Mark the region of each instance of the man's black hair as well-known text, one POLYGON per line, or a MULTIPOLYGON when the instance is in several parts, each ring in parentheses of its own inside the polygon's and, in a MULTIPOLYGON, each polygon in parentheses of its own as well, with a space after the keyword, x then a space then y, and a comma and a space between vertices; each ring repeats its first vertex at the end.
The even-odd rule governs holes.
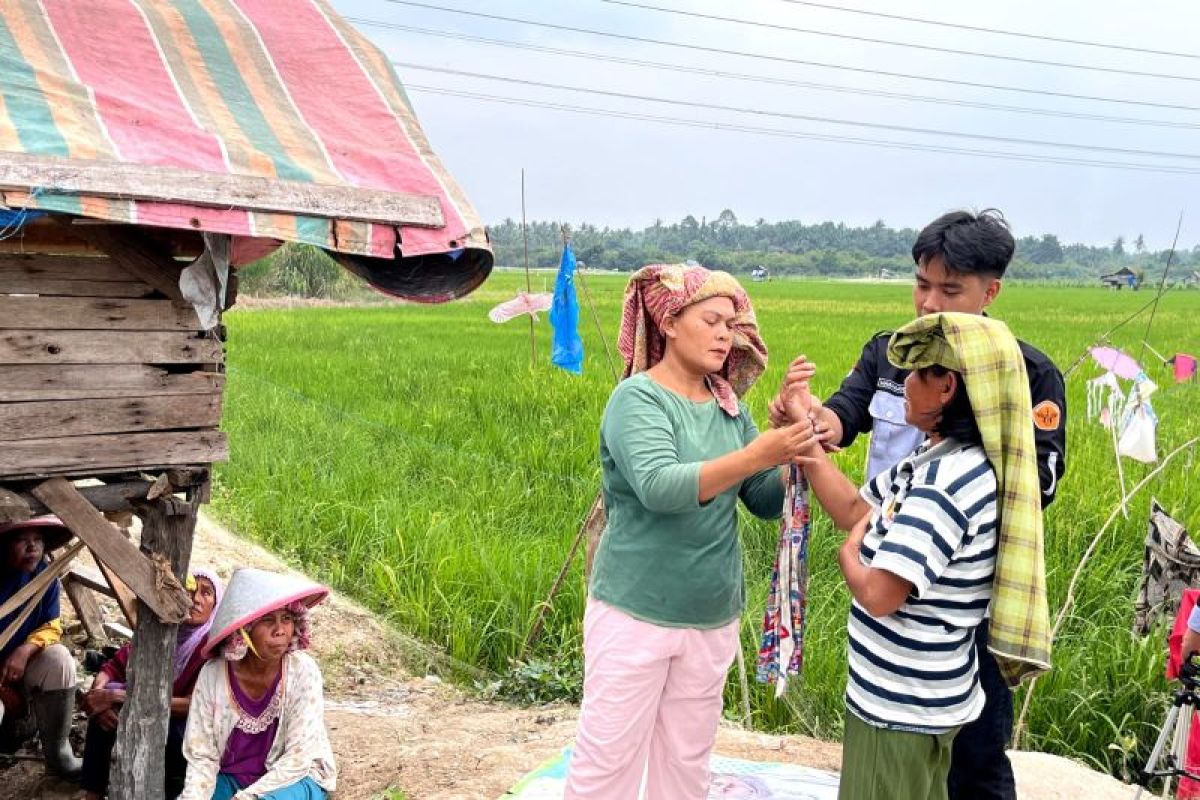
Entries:
POLYGON ((948 271, 999 278, 1003 276, 1015 250, 1015 242, 1002 213, 995 209, 987 209, 976 214, 966 211, 954 211, 943 215, 925 227, 919 234, 912 248, 913 261, 919 266, 924 260, 940 255, 948 271))
MULTIPOLYGON (((982 438, 962 374, 955 371, 957 377, 956 392, 943 409, 942 414, 933 430, 943 437, 955 439, 964 444, 982 445, 982 438)), ((931 374, 941 378, 952 370, 936 364, 916 371, 923 381, 931 374)))

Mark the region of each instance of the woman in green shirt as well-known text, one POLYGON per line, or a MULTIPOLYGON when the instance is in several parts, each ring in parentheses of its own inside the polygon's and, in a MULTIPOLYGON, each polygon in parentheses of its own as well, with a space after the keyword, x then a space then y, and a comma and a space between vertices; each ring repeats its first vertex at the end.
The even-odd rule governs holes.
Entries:
POLYGON ((603 490, 608 522, 596 556, 584 626, 585 678, 583 707, 565 800, 636 800, 645 775, 645 800, 704 800, 709 787, 708 757, 715 738, 725 677, 736 652, 744 592, 737 519, 738 499, 757 517, 777 518, 784 500, 782 465, 796 459, 813 439, 808 421, 760 433, 738 399, 765 369, 767 355, 747 295, 732 276, 698 267, 654 265, 634 273, 627 289, 619 344, 628 377, 613 391, 601 427, 603 490))

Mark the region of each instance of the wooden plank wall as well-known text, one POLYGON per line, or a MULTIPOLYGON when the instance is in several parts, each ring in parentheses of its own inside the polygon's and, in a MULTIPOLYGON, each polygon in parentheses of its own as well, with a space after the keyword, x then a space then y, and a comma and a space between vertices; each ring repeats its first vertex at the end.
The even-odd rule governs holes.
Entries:
POLYGON ((0 480, 53 476, 87 477, 225 460, 228 455, 225 437, 219 430, 224 383, 222 343, 202 330, 191 307, 173 300, 107 256, 0 254, 0 480))

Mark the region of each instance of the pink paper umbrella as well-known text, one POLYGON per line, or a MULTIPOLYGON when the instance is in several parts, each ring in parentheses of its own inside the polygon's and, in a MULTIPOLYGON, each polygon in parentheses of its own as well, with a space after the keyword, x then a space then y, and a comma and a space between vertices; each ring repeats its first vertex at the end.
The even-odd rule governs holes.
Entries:
POLYGON ((536 321, 538 312, 544 312, 551 308, 553 300, 553 295, 549 293, 533 293, 519 292, 514 299, 501 303, 489 311, 488 317, 493 322, 502 323, 523 314, 530 314, 536 321))
POLYGON ((1139 364, 1130 356, 1115 348, 1109 347, 1092 347, 1089 352, 1097 364, 1107 370, 1112 372, 1122 379, 1133 380, 1142 370, 1139 364))

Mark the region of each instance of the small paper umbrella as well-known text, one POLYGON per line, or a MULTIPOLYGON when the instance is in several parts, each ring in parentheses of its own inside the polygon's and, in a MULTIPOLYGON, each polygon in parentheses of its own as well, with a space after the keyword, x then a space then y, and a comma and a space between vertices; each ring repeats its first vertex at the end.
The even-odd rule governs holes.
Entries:
POLYGON ((1116 348, 1108 347, 1093 347, 1089 351, 1093 359, 1099 366, 1112 372, 1122 379, 1133 380, 1143 370, 1134 359, 1116 348))

